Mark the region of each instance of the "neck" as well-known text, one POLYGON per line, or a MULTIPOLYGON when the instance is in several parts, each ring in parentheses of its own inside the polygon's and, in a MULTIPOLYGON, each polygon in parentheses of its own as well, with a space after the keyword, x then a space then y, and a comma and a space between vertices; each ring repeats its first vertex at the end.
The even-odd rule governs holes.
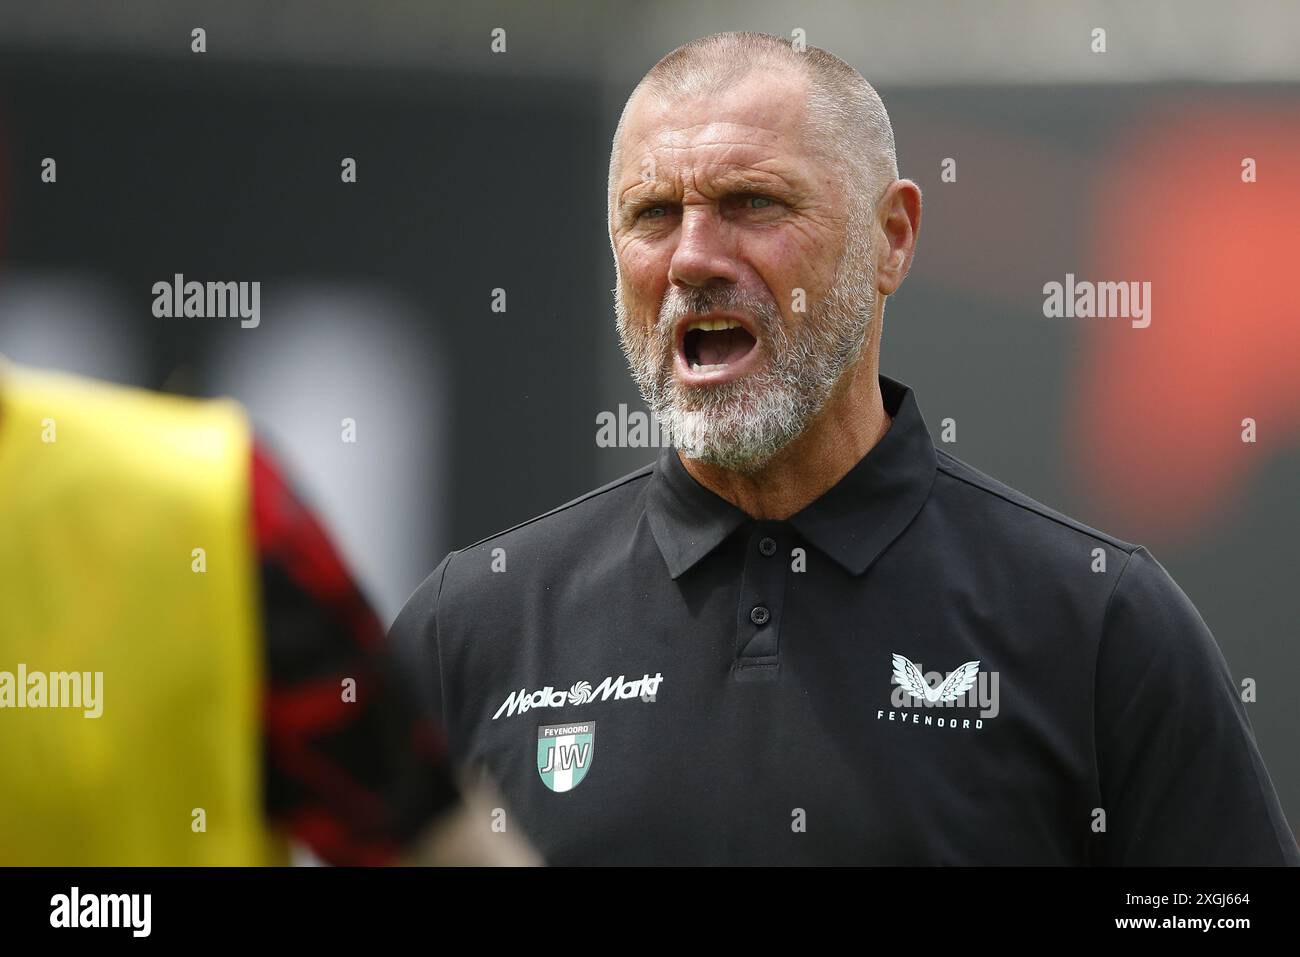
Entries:
POLYGON ((797 438, 780 451, 758 472, 746 474, 678 455, 685 469, 701 484, 756 519, 783 520, 795 514, 833 487, 846 474, 883 438, 892 421, 885 411, 879 387, 875 356, 867 356, 848 371, 823 409, 797 438))

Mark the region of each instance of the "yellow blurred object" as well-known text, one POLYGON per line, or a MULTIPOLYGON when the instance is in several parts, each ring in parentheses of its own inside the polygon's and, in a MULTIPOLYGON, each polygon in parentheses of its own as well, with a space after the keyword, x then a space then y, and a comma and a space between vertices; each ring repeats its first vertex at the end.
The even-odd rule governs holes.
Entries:
POLYGON ((250 500, 250 428, 234 402, 188 400, 0 363, 0 865, 220 865, 286 863, 284 847, 264 824, 261 754, 261 685, 264 669, 250 500), (93 694, 96 673, 102 673, 99 701, 66 707, 77 683, 93 694))

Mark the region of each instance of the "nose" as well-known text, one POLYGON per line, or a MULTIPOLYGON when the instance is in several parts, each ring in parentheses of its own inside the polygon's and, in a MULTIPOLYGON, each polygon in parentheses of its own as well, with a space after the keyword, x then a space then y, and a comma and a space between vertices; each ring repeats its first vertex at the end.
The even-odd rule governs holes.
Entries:
POLYGON ((725 227, 716 211, 708 206, 687 205, 683 210, 677 246, 670 262, 668 279, 674 285, 680 287, 699 287, 738 282, 739 271, 733 254, 728 245, 725 227))

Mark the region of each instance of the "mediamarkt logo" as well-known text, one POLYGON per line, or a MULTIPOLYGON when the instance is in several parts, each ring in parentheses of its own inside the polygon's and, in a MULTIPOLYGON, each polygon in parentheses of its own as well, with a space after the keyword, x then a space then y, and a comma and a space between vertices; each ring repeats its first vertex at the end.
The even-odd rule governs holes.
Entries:
POLYGON ((618 700, 637 698, 653 699, 663 678, 661 672, 652 677, 646 674, 640 679, 628 681, 624 674, 615 678, 609 675, 593 689, 589 682, 579 681, 566 690, 547 686, 531 693, 522 688, 508 696, 493 716, 493 721, 505 714, 509 716, 539 708, 558 708, 567 704, 575 706, 586 704, 598 699, 603 701, 612 697, 618 700))

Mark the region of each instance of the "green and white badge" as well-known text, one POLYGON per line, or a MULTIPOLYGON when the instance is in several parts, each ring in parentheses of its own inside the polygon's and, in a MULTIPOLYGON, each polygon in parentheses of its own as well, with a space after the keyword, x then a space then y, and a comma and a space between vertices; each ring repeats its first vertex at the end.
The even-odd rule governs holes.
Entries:
POLYGON ((543 783, 554 792, 561 793, 570 791, 583 781, 590 767, 594 752, 595 721, 578 723, 538 726, 537 767, 543 783))

